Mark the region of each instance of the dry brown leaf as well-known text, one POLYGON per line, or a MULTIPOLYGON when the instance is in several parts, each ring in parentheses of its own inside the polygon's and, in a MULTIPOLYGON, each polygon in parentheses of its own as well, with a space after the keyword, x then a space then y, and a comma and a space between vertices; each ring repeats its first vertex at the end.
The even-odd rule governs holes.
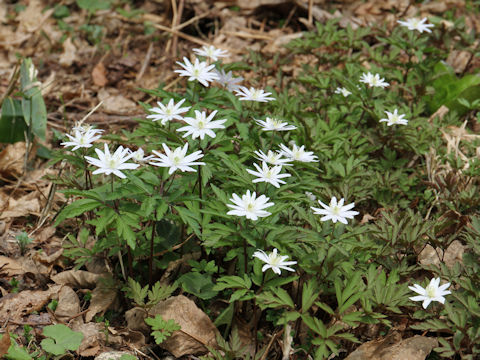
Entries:
POLYGON ((52 276, 51 278, 55 283, 63 285, 67 285, 73 288, 77 288, 81 289, 88 288, 93 288, 97 285, 98 279, 102 276, 99 274, 94 274, 86 271, 80 270, 68 270, 52 276))
POLYGON ((441 121, 445 115, 449 112, 449 108, 444 105, 442 105, 435 113, 431 115, 428 121, 431 123, 436 117, 440 117, 439 118, 441 121))
POLYGON ((55 317, 61 320, 66 320, 79 313, 81 308, 80 305, 80 301, 75 291, 71 288, 67 286, 63 286, 60 291, 58 295, 58 302, 57 306, 55 310, 55 317))
POLYGON ((91 321, 96 314, 100 313, 103 315, 107 309, 111 306, 116 299, 117 295, 117 289, 112 287, 110 288, 105 287, 101 280, 98 283, 97 287, 93 290, 89 308, 85 316, 85 321, 87 322, 91 321))
POLYGON ((9 348, 11 344, 11 341, 9 332, 7 330, 7 332, 3 334, 2 338, 0 340, 0 358, 3 358, 4 355, 7 354, 9 348))
POLYGON ((150 334, 150 327, 145 324, 144 320, 147 314, 144 309, 137 307, 128 310, 125 314, 125 319, 127 323, 128 328, 133 330, 140 331, 145 334, 150 334))
POLYGON ((387 336, 385 339, 379 340, 374 340, 363 344, 347 357, 345 360, 424 360, 433 349, 434 347, 438 346, 438 341, 434 338, 416 335, 416 336, 403 340, 397 339, 393 339, 387 336))
POLYGON ((117 93, 119 92, 115 89, 111 88, 107 89, 103 88, 98 92, 98 99, 104 103, 102 107, 106 112, 117 113, 127 113, 132 111, 136 111, 136 103, 122 95, 117 93))
POLYGON ((43 228, 34 236, 34 241, 36 245, 43 243, 49 239, 55 234, 56 230, 57 229, 53 226, 47 226, 43 228))
POLYGON ((26 272, 25 271, 21 263, 14 259, 9 258, 4 256, 0 256, 0 276, 3 277, 10 279, 11 277, 16 276, 22 275, 26 272))
POLYGON ((70 67, 76 59, 77 55, 76 56, 77 49, 73 42, 71 38, 69 38, 63 42, 63 52, 60 56, 59 61, 60 65, 64 67, 70 67))
POLYGON ((175 332, 165 341, 160 346, 170 352, 176 357, 180 357, 187 354, 198 354, 207 352, 206 345, 215 348, 218 346, 216 340, 216 335, 218 331, 207 315, 200 309, 196 305, 193 301, 182 295, 171 297, 170 298, 157 304, 151 309, 150 313, 154 316, 158 314, 167 321, 171 319, 181 326, 181 330, 175 332))
POLYGON ((439 260, 441 259, 443 255, 443 251, 439 248, 435 249, 432 245, 427 244, 418 256, 418 259, 419 263, 425 266, 432 265, 439 266, 441 261, 439 260))
POLYGON ((63 254, 64 250, 63 248, 57 248, 56 251, 50 254, 44 251, 42 252, 37 252, 33 255, 33 259, 41 263, 48 265, 60 265, 61 263, 61 258, 63 254))
MULTIPOLYGON (((41 208, 39 198, 40 194, 37 192, 31 192, 17 199, 11 198, 9 199, 8 204, 5 211, 0 214, 0 219, 3 219, 21 217, 31 215, 39 216, 41 208)), ((2 208, 5 206, 2 204, 2 208)))
POLYGON ((107 75, 106 77, 107 72, 105 67, 103 63, 99 62, 93 69, 91 74, 92 78, 94 84, 101 87, 105 86, 108 82, 107 75))
POLYGON ((5 177, 16 177, 20 176, 23 172, 23 167, 26 148, 25 142, 17 142, 13 144, 8 144, 0 153, 0 173, 5 177))
POLYGON ((6 22, 7 18, 7 8, 6 3, 2 2, 1 4, 0 2, 0 23, 2 23, 6 22))
POLYGON ((79 348, 78 353, 82 356, 93 356, 97 355, 100 349, 100 345, 103 343, 102 338, 102 332, 104 329, 104 324, 98 323, 88 322, 90 323, 76 323, 71 326, 73 331, 81 332, 84 336, 79 348))
POLYGON ((39 24, 43 23, 44 13, 43 14, 44 5, 40 0, 30 0, 26 9, 18 14, 16 20, 19 21, 19 30, 23 32, 33 32, 38 29, 39 24))
POLYGON ((456 240, 454 240, 448 247, 445 251, 443 259, 445 264, 448 266, 446 267, 452 268, 457 262, 462 263, 463 261, 463 255, 465 251, 465 247, 460 241, 456 240))
POLYGON ((450 66, 452 66, 456 73, 462 73, 465 69, 468 63, 471 56, 469 52, 465 51, 453 50, 449 55, 446 61, 450 66))
POLYGON ((21 321, 23 316, 27 315, 34 311, 40 311, 52 298, 56 296, 61 287, 60 285, 54 285, 45 291, 37 290, 25 290, 18 293, 8 295, 0 299, 0 323, 4 323, 7 319, 15 321, 21 321))

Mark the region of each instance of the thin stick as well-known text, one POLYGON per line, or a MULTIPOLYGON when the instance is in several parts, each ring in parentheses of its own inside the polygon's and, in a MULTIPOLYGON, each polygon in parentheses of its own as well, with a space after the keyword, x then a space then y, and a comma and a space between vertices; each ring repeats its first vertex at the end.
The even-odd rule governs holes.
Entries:
POLYGON ((153 51, 153 42, 150 42, 147 52, 147 53, 142 64, 142 66, 136 77, 136 81, 138 82, 142 77, 143 76, 150 61, 153 51))

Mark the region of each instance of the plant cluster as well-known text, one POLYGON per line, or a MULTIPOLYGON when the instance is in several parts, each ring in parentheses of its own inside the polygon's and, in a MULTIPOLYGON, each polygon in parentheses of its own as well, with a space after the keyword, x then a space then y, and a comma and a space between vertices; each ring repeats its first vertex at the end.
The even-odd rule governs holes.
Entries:
MULTIPOLYGON (((171 261, 181 259, 185 253, 197 255, 188 261, 190 269, 175 281, 184 291, 197 297, 205 309, 215 299, 225 299, 227 304, 215 317, 215 324, 228 335, 236 315, 241 315, 252 327, 258 359, 266 350, 258 339, 257 331, 282 326, 285 338, 294 337, 292 351, 303 351, 321 360, 363 341, 361 330, 374 324, 384 333, 403 320, 411 332, 424 332, 439 338, 440 346, 434 350, 441 356, 474 359, 480 352, 479 264, 479 161, 474 159, 474 144, 467 144, 461 156, 443 149, 442 131, 448 126, 459 126, 474 107, 469 99, 477 84, 459 85, 454 98, 440 90, 463 80, 442 69, 447 50, 435 44, 453 31, 410 18, 393 29, 340 29, 336 21, 316 25, 318 30, 288 44, 292 53, 312 52, 321 64, 327 64, 323 71, 305 63, 303 75, 278 89, 265 88, 255 82, 246 87, 233 74, 238 64, 223 64, 224 51, 210 47, 195 50, 197 57, 177 62, 176 72, 187 79, 184 93, 170 92, 161 88, 143 91, 159 100, 156 107, 143 103, 147 115, 134 130, 111 135, 84 123, 75 125, 54 161, 67 161, 71 170, 58 180, 72 200, 58 216, 55 222, 82 228, 81 236, 69 236, 65 252, 79 268, 93 257, 102 257, 121 279, 134 278, 132 299, 143 304, 149 290, 139 283, 153 284, 171 261), (428 244, 445 251, 456 238, 468 248, 462 260, 451 267, 419 264, 418 256, 428 244), (468 112, 450 112, 445 118, 429 116, 446 102, 469 108, 468 112), (457 217, 444 215, 450 211, 471 217, 471 226, 462 230, 457 217), (325 45, 336 50, 332 52, 321 52, 325 45), (88 235, 95 236, 95 243, 87 243, 88 235), (423 308, 412 301, 422 301, 423 308)), ((158 344, 178 328, 176 324, 157 318, 148 320, 158 344)), ((245 356, 232 332, 232 342, 219 341, 228 359, 245 356)), ((217 349, 212 349, 212 357, 222 358, 217 349)))

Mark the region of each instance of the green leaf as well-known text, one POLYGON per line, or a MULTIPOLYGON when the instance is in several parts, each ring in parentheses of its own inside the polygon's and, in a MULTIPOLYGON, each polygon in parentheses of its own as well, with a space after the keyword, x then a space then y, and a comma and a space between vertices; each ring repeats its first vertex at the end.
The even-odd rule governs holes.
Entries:
POLYGON ((155 318, 146 318, 145 321, 150 327, 151 325, 153 331, 152 334, 154 336, 156 344, 160 344, 163 342, 176 331, 181 329, 181 326, 172 319, 165 321, 160 315, 156 315, 155 318))
POLYGON ((154 305, 160 301, 161 301, 169 297, 177 288, 177 287, 176 283, 175 283, 171 285, 162 285, 160 282, 156 282, 152 288, 152 289, 148 291, 148 298, 149 300, 148 304, 149 306, 154 305))
POLYGON ((55 325, 51 325, 44 327, 43 331, 43 335, 48 338, 42 340, 41 344, 40 344, 45 351, 50 353, 54 355, 60 355, 65 354, 67 350, 73 351, 78 349, 84 337, 82 333, 72 331, 70 328, 62 324, 57 324, 55 325))
POLYGON ((23 118, 23 113, 20 100, 13 99, 8 96, 4 101, 2 105, 2 110, 0 120, 0 143, 13 143, 25 140, 25 132, 27 131, 27 127, 23 118))
POLYGON ((216 296, 219 292, 214 289, 214 284, 211 278, 211 276, 199 273, 200 272, 191 272, 183 275, 177 280, 185 291, 194 295, 204 300, 210 299, 216 296))
POLYGON ((79 199, 68 205, 61 211, 57 218, 55 222, 55 226, 61 223, 64 219, 75 217, 80 215, 86 212, 94 209, 102 205, 101 203, 96 200, 92 199, 79 199))
POLYGON ((311 279, 304 284, 302 292, 302 310, 301 308, 302 313, 306 313, 310 308, 312 305, 316 300, 319 294, 316 287, 316 283, 314 279, 311 279))
POLYGON ((174 206, 183 222, 191 227, 193 231, 197 236, 201 237, 201 233, 198 220, 197 215, 188 209, 178 206, 174 206))
POLYGON ((121 215, 116 217, 117 232, 118 236, 124 239, 132 250, 135 249, 136 245, 136 235, 135 233, 128 224, 127 216, 123 216, 121 215))
POLYGON ((87 10, 91 13, 95 13, 98 10, 105 10, 110 9, 112 3, 108 0, 76 0, 77 5, 82 9, 87 10))

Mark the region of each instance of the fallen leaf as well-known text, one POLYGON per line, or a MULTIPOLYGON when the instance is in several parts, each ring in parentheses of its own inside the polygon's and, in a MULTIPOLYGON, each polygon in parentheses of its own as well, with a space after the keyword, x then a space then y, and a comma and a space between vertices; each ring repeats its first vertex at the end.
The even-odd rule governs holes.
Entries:
POLYGON ((8 258, 10 257, 0 256, 0 275, 8 279, 15 276, 24 275, 25 271, 21 263, 14 259, 8 258))
POLYGON ((393 339, 390 337, 380 340, 374 340, 363 344, 348 356, 345 360, 424 360, 437 345, 438 347, 438 341, 434 338, 416 335, 416 336, 403 340, 393 339))
POLYGON ((92 79, 94 84, 101 87, 105 86, 108 82, 108 80, 106 76, 106 69, 103 63, 101 62, 100 62, 93 68, 92 73, 92 79))
POLYGON ((96 314, 100 313, 103 315, 108 308, 113 304, 117 297, 117 289, 113 287, 105 287, 103 282, 100 280, 98 283, 96 288, 92 291, 92 296, 88 310, 85 316, 85 321, 87 322, 91 321, 96 314))
POLYGON ((68 39, 63 42, 63 52, 60 56, 59 61, 60 65, 64 67, 70 67, 76 59, 76 55, 77 49, 73 42, 71 38, 66 38, 68 39))
POLYGON ((38 29, 38 27, 43 21, 44 16, 43 11, 44 6, 40 0, 30 0, 26 9, 20 12, 19 13, 16 19, 19 23, 19 27, 20 31, 33 32, 38 29))
POLYGON ((31 192, 17 199, 11 197, 9 200, 7 205, 3 204, 2 203, 1 207, 7 209, 0 214, 0 219, 3 219, 21 217, 31 215, 39 216, 41 208, 39 198, 40 194, 37 192, 31 192))
POLYGON ((80 305, 80 301, 75 291, 71 288, 67 286, 63 286, 60 291, 58 295, 58 303, 54 313, 57 319, 66 321, 73 316, 79 313, 81 308, 80 305))
POLYGON ((459 241, 458 240, 454 240, 448 247, 445 251, 443 259, 445 264, 448 266, 446 267, 452 268, 457 262, 462 263, 463 259, 463 255, 465 250, 465 246, 459 241))
POLYGON ((100 346, 103 341, 101 341, 101 335, 105 328, 103 323, 96 323, 91 322, 87 323, 76 323, 72 325, 72 330, 83 333, 83 338, 79 348, 78 353, 82 356, 93 356, 97 355, 99 350, 100 350, 100 346))
POLYGON ((4 355, 7 354, 9 348, 11 344, 11 341, 9 332, 7 330, 7 332, 3 334, 2 338, 0 340, 0 358, 3 358, 4 355))
POLYGON ((177 357, 180 357, 187 354, 199 354, 208 352, 206 346, 215 348, 218 346, 216 340, 216 335, 218 331, 207 315, 200 309, 196 305, 193 301, 182 295, 170 297, 170 298, 155 305, 149 312, 152 316, 161 315, 163 319, 167 321, 171 319, 181 326, 181 330, 175 331, 167 340, 159 345, 177 357))
POLYGON ((150 327, 145 324, 144 320, 147 315, 145 310, 139 307, 135 307, 125 312, 125 319, 127 323, 128 328, 133 330, 140 331, 145 334, 150 334, 150 327))
POLYGON ((435 249, 432 245, 427 244, 418 256, 418 260, 420 264, 425 266, 432 265, 439 266, 441 261, 439 260, 442 258, 443 252, 440 248, 435 249))
POLYGON ((115 94, 117 91, 111 88, 107 89, 103 88, 98 92, 98 99, 103 102, 103 108, 106 112, 117 113, 127 113, 137 109, 136 103, 131 100, 120 94, 115 94))
POLYGON ((37 290, 26 290, 13 294, 8 294, 7 296, 0 298, 0 323, 4 323, 9 319, 17 322, 22 320, 23 316, 27 315, 34 311, 40 311, 52 298, 56 296, 61 287, 60 285, 54 285, 45 291, 37 290))
POLYGON ((52 276, 51 279, 56 283, 62 285, 67 285, 73 288, 85 289, 86 288, 94 288, 97 284, 98 280, 102 275, 98 274, 94 274, 86 271, 80 270, 68 270, 52 276))
POLYGON ((25 142, 17 142, 13 144, 8 144, 0 153, 0 174, 5 177, 16 177, 20 176, 23 172, 23 167, 26 148, 25 142))

